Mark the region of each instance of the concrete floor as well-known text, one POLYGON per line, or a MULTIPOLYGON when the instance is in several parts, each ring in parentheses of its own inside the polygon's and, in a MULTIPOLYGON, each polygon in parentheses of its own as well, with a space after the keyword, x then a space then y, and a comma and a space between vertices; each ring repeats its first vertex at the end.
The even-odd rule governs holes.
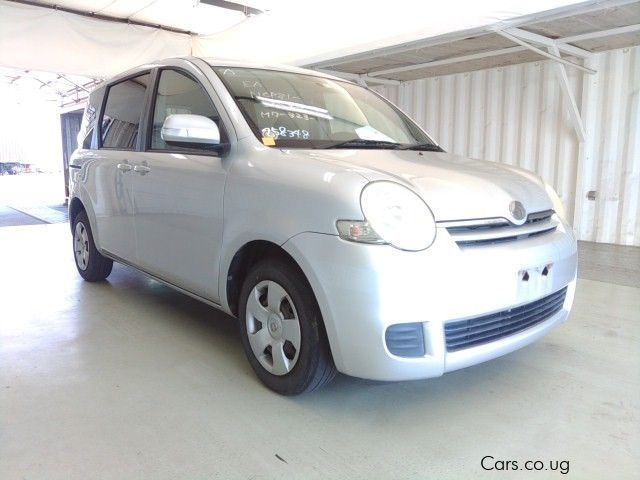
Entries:
POLYGON ((116 266, 107 284, 83 284, 73 265, 69 232, 66 224, 0 228, 0 479, 172 479, 363 478, 561 478, 560 472, 483 472, 479 461, 487 454, 501 460, 569 461, 569 478, 636 478, 640 469, 640 287, 580 279, 572 318, 538 343, 500 359, 428 381, 382 384, 340 376, 323 391, 292 399, 277 396, 261 386, 245 360, 233 321, 215 310, 160 285, 127 268, 116 266))
POLYGON ((67 208, 63 203, 65 197, 64 178, 61 173, 27 173, 15 175, 0 175, 0 227, 11 226, 19 226, 49 223, 63 223, 68 222, 67 208))
POLYGON ((14 208, 0 204, 0 227, 31 225, 36 225, 46 223, 46 222, 32 216, 26 214, 14 208))

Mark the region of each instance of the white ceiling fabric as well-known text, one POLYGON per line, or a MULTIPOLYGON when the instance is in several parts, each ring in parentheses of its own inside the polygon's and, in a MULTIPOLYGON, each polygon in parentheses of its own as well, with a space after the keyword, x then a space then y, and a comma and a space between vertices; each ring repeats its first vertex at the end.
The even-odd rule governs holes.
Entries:
POLYGON ((190 54, 191 36, 152 28, 94 19, 54 10, 0 1, 0 66, 65 73, 95 77, 108 77, 136 65, 165 57, 190 54))
POLYGON ((213 35, 188 35, 155 28, 102 20, 45 8, 0 0, 0 66, 23 69, 105 78, 137 65, 172 56, 189 55, 247 60, 265 63, 282 63, 299 65, 421 38, 425 38, 488 25, 523 15, 577 3, 565 0, 494 0, 474 1, 450 0, 445 3, 419 0, 396 0, 392 2, 374 2, 362 0, 325 0, 319 3, 296 0, 255 0, 243 2, 272 10, 245 19, 242 13, 205 5, 192 0, 57 0, 61 6, 107 15, 122 17, 200 32, 223 30, 213 35))
MULTIPOLYGON (((42 0, 76 10, 121 18, 126 18, 137 21, 167 26, 199 34, 212 34, 230 27, 243 20, 246 16, 241 12, 219 8, 200 3, 195 0, 42 0)), ((244 0, 240 2, 252 5, 256 2, 248 2, 244 0)))

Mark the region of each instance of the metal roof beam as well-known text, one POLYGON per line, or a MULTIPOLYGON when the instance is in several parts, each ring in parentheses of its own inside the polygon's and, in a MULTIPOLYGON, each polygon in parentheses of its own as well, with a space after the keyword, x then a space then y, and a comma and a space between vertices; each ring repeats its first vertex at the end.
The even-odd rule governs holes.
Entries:
POLYGON ((454 32, 436 37, 429 38, 371 50, 325 60, 313 62, 313 61, 306 63, 308 69, 318 67, 320 68, 329 67, 361 60, 365 60, 377 55, 387 56, 402 53, 416 49, 420 49, 445 44, 479 35, 483 33, 484 29, 479 28, 467 31, 462 36, 460 32, 454 32))
POLYGON ((389 79, 375 78, 368 74, 360 74, 359 77, 366 82, 367 81, 369 81, 381 84, 390 85, 399 85, 401 82, 397 80, 389 79))
POLYGON ((163 30, 175 33, 191 35, 192 32, 164 25, 138 21, 124 17, 118 17, 107 15, 71 8, 61 6, 56 4, 42 3, 32 0, 5 0, 5 1, 41 8, 49 9, 86 17, 112 22, 128 24, 163 30))
MULTIPOLYGON (((565 65, 569 66, 590 74, 594 74, 597 72, 591 69, 567 60, 557 55, 549 53, 546 51, 532 45, 511 34, 501 30, 497 30, 494 32, 518 44, 543 56, 565 65)), ((554 50, 556 52, 557 45, 554 50)))
POLYGON ((369 72, 368 77, 374 77, 378 81, 385 80, 377 77, 383 75, 387 75, 425 68, 430 68, 463 62, 477 60, 494 56, 498 56, 506 54, 515 53, 526 50, 526 48, 522 46, 515 47, 510 47, 502 49, 482 52, 478 53, 432 61, 419 64, 415 64, 376 71, 369 72))
MULTIPOLYGON (((640 30, 640 25, 627 26, 600 32, 593 32, 577 36, 552 39, 516 28, 510 28, 505 31, 510 35, 509 39, 520 45, 518 46, 454 57, 416 64, 408 65, 370 72, 366 75, 371 79, 375 78, 376 81, 389 80, 378 77, 386 75, 414 70, 441 66, 518 52, 530 49, 543 56, 564 63, 589 73, 596 73, 580 65, 573 63, 528 44, 518 37, 526 35, 546 47, 557 46, 560 51, 584 58, 590 58, 593 54, 586 50, 568 44, 576 39, 583 40, 621 33, 626 33, 640 30), (517 37, 517 41, 510 37, 517 37), (513 31, 519 35, 514 35, 513 31)), ((322 71, 337 76, 341 76, 342 72, 332 70, 311 67, 318 71, 322 71)))
MULTIPOLYGON (((571 90, 564 63, 554 62, 553 68, 554 68, 559 82, 561 91, 571 120, 577 135, 579 142, 584 142, 586 138, 586 134, 580 111, 574 96, 571 90)), ((549 46, 548 48, 550 53, 556 56, 560 55, 559 46, 549 46)))
POLYGON ((265 12, 263 10, 246 5, 247 4, 238 3, 226 0, 198 0, 199 3, 235 11, 239 11, 243 13, 247 16, 260 14, 265 12))
POLYGON ((624 7, 635 3, 639 0, 591 0, 577 4, 572 4, 541 12, 534 13, 501 21, 494 25, 494 28, 502 29, 514 27, 531 26, 537 23, 546 22, 563 19, 574 16, 591 13, 607 9, 624 7))
POLYGON ((88 93, 89 91, 88 89, 83 86, 76 83, 71 80, 63 74, 59 74, 59 77, 78 89, 84 90, 84 91, 88 93))
MULTIPOLYGON (((546 47, 558 47, 558 50, 584 58, 590 58, 593 54, 587 51, 571 45, 566 44, 575 37, 569 37, 557 39, 552 39, 516 28, 511 28, 506 30, 509 39, 520 45, 516 47, 509 47, 501 49, 448 58, 416 64, 408 65, 370 72, 368 74, 369 77, 375 77, 379 80, 383 80, 376 77, 426 68, 430 68, 480 59, 514 53, 530 49, 543 56, 574 67, 591 74, 596 72, 569 61, 528 44, 521 37, 527 36, 533 41, 534 37, 537 43, 542 44, 546 47), (514 33, 518 33, 517 37, 514 33)), ((640 25, 633 25, 634 28, 622 27, 625 31, 631 31, 640 30, 640 25)), ((587 38, 594 38, 600 32, 592 32, 587 38)), ((340 72, 333 72, 335 76, 340 72)), ((497 34, 504 31, 496 31, 497 34)))
MULTIPOLYGON (((591 0, 582 4, 565 6, 542 12, 534 13, 498 22, 490 26, 476 27, 468 30, 451 32, 434 37, 409 39, 405 42, 383 47, 374 48, 369 50, 330 58, 310 59, 303 63, 309 68, 318 67, 331 67, 342 64, 367 59, 372 56, 385 56, 448 43, 474 37, 486 33, 488 27, 492 30, 519 27, 524 27, 541 22, 546 22, 611 8, 622 7, 636 2, 639 0, 591 0)), ((567 43, 574 40, 564 39, 558 39, 567 43)), ((588 38, 598 38, 589 36, 588 38)))
POLYGON ((65 97, 64 93, 52 86, 53 81, 45 82, 42 80, 34 76, 30 75, 29 76, 30 71, 25 71, 25 77, 32 79, 41 84, 40 88, 46 88, 51 91, 53 92, 60 97, 65 97))
POLYGON ((562 38, 562 42, 567 43, 573 43, 588 40, 600 38, 608 36, 620 35, 625 34, 632 33, 640 31, 640 24, 634 24, 621 27, 614 28, 606 30, 591 32, 586 33, 562 38))
POLYGON ((561 52, 581 58, 588 58, 592 56, 592 53, 588 51, 566 43, 563 39, 554 39, 518 28, 515 27, 501 30, 508 33, 525 41, 536 43, 545 47, 552 47, 557 46, 561 52))
POLYGON ((310 67, 312 69, 319 72, 349 80, 362 84, 362 82, 365 82, 365 87, 367 81, 368 81, 380 84, 391 85, 399 85, 401 82, 397 80, 379 78, 375 78, 368 74, 357 74, 349 72, 334 71, 329 69, 324 69, 320 68, 310 67))

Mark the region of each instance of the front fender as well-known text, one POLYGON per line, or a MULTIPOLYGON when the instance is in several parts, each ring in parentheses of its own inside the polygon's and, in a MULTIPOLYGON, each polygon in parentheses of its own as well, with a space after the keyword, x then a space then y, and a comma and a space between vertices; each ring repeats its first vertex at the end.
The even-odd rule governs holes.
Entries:
POLYGON ((259 146, 248 139, 238 143, 238 152, 225 161, 232 161, 225 189, 224 204, 224 228, 219 277, 219 290, 223 305, 228 308, 225 289, 230 265, 236 253, 247 243, 256 240, 267 241, 281 246, 291 238, 303 232, 337 235, 336 221, 342 219, 362 219, 363 215, 360 206, 360 193, 369 181, 356 171, 308 156, 304 157, 297 156, 295 152, 259 146))

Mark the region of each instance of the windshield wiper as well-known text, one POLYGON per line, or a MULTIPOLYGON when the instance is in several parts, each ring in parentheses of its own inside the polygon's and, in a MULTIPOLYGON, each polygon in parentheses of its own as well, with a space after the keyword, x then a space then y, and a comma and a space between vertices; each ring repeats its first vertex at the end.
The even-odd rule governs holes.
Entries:
POLYGON ((419 144, 414 144, 402 146, 397 149, 400 150, 419 150, 424 151, 441 152, 445 151, 442 148, 435 144, 431 143, 423 143, 419 144))
POLYGON ((391 141, 364 139, 352 139, 346 141, 335 143, 321 148, 329 149, 342 148, 357 148, 361 147, 368 148, 389 148, 399 150, 415 150, 439 152, 445 151, 440 147, 432 143, 427 143, 404 145, 391 141))
POLYGON ((397 148, 400 144, 396 142, 380 140, 360 139, 353 139, 349 140, 331 144, 322 148, 328 149, 343 148, 357 148, 361 147, 368 148, 389 148, 387 147, 397 148))

